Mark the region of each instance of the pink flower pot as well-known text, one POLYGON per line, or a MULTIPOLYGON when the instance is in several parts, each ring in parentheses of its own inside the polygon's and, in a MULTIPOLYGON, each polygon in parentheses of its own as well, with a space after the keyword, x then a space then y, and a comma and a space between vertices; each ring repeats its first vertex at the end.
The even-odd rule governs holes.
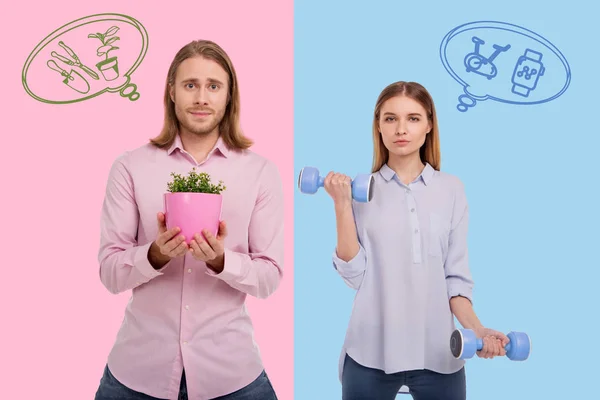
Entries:
POLYGON ((218 194, 177 192, 173 193, 164 193, 164 208, 167 230, 176 227, 182 228, 180 234, 184 235, 188 244, 193 240, 193 236, 197 233, 202 237, 202 230, 206 229, 214 235, 217 235, 221 216, 222 202, 222 195, 218 194))

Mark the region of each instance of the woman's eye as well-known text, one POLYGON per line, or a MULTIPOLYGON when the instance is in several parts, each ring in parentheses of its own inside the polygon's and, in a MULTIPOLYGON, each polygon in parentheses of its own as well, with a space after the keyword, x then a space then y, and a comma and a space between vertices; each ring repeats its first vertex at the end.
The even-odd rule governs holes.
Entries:
POLYGON ((193 83, 190 83, 186 84, 186 87, 191 88, 189 89, 193 88, 194 84, 193 83))
POLYGON ((388 117, 384 120, 387 122, 390 122, 394 120, 396 118, 392 117, 388 117))

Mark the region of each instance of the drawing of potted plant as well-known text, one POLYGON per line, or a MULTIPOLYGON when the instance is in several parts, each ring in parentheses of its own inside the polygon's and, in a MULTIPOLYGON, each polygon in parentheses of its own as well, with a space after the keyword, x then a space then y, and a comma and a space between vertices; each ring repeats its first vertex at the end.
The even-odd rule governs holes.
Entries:
POLYGON ((104 77, 106 81, 111 81, 119 77, 118 64, 117 56, 109 57, 109 52, 119 49, 119 47, 112 46, 113 43, 121 38, 114 36, 120 28, 116 26, 112 26, 104 33, 98 32, 94 34, 89 34, 87 38, 96 38, 100 40, 102 44, 97 50, 97 55, 100 57, 104 56, 106 58, 95 65, 104 77))
POLYGON ((167 229, 179 227, 188 245, 196 233, 202 234, 202 230, 206 229, 216 237, 221 217, 222 201, 222 193, 226 188, 220 180, 218 184, 211 183, 210 175, 204 172, 197 173, 194 166, 186 177, 171 172, 172 181, 167 184, 168 192, 164 194, 164 210, 167 229))

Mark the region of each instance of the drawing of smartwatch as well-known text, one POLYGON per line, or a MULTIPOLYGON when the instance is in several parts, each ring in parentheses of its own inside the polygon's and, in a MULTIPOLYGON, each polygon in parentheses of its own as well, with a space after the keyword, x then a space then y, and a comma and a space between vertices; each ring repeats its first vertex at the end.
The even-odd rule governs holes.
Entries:
POLYGON ((543 55, 536 51, 530 49, 526 49, 524 55, 520 56, 515 66, 511 81, 513 83, 512 92, 527 98, 530 92, 535 90, 540 76, 544 75, 545 69, 541 61, 543 55))

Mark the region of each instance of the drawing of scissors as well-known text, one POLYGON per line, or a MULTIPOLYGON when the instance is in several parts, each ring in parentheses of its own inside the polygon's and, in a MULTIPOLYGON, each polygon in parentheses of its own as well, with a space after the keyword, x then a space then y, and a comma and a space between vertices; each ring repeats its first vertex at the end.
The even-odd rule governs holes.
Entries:
POLYGON ((71 66, 75 66, 79 67, 90 76, 95 80, 99 80, 99 76, 90 68, 82 64, 77 56, 70 47, 67 46, 63 41, 59 41, 59 46, 61 46, 75 61, 70 60, 67 58, 53 51, 51 53, 52 56, 67 64, 71 66))

